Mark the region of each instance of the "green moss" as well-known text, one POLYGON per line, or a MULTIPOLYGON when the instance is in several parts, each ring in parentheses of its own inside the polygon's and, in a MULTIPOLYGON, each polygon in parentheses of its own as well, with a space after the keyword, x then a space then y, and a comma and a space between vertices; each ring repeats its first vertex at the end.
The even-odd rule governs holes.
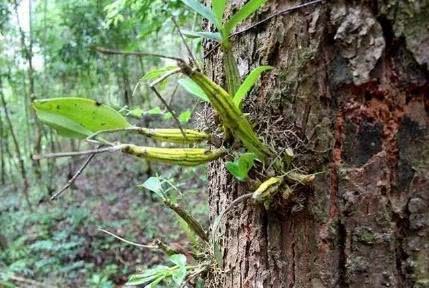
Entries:
POLYGON ((374 245, 377 239, 377 235, 368 227, 359 227, 361 228, 357 228, 354 232, 354 236, 356 241, 363 243, 367 245, 374 245))
POLYGON ((414 273, 415 283, 415 287, 418 288, 428 288, 429 286, 429 268, 428 270, 429 264, 429 257, 424 252, 420 252, 417 256, 415 262, 414 261, 415 266, 414 273))

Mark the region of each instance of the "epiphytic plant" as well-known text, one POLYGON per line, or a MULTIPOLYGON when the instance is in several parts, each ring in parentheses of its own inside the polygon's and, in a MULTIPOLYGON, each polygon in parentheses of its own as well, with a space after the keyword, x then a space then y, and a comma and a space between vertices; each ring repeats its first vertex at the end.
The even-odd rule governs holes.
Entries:
MULTIPOLYGON (((273 171, 266 175, 261 170, 259 175, 265 175, 265 179, 252 181, 258 184, 255 192, 243 195, 231 203, 231 207, 241 201, 251 198, 268 208, 275 194, 282 190, 283 199, 288 199, 293 192, 293 187, 297 185, 309 185, 314 179, 314 175, 302 174, 292 167, 293 153, 289 148, 283 160, 274 147, 270 147, 260 139, 241 108, 244 99, 263 72, 273 68, 269 66, 260 66, 253 70, 242 83, 232 52, 230 38, 235 27, 261 7, 266 0, 251 0, 224 22, 224 12, 227 0, 212 0, 212 10, 194 0, 181 0, 188 6, 214 24, 219 32, 198 32, 186 33, 216 40, 223 49, 224 61, 224 70, 226 77, 226 90, 208 78, 198 67, 194 57, 190 52, 191 64, 179 58, 141 52, 127 52, 100 48, 96 49, 102 53, 160 57, 175 60, 177 65, 152 71, 142 79, 151 82, 149 87, 166 107, 179 128, 159 129, 151 129, 132 125, 118 112, 109 106, 85 98, 59 98, 34 101, 33 106, 40 120, 55 129, 62 135, 86 140, 90 143, 98 145, 96 149, 85 151, 41 155, 36 155, 36 160, 45 157, 63 157, 89 154, 89 158, 75 176, 79 175, 95 154, 118 151, 138 157, 174 165, 193 166, 216 160, 232 152, 229 146, 219 145, 214 136, 201 131, 182 128, 181 122, 155 87, 173 74, 181 74, 188 77, 179 82, 187 91, 205 101, 209 102, 218 115, 224 130, 224 137, 231 135, 236 140, 240 141, 249 153, 241 154, 237 160, 226 164, 227 169, 240 181, 246 181, 256 158, 265 165, 275 168, 273 177, 273 171), (106 133, 135 133, 162 142, 168 142, 176 145, 185 144, 189 147, 148 147, 125 143, 111 142, 102 137, 106 133), (218 148, 202 148, 195 146, 206 142, 218 148)), ((218 245, 215 240, 217 228, 222 218, 231 208, 224 210, 215 221, 210 240, 201 225, 185 211, 174 203, 155 187, 147 188, 155 192, 166 206, 173 210, 196 233, 209 249, 202 252, 205 264, 197 269, 206 269, 213 263, 207 260, 215 258, 218 245)), ((158 283, 168 277, 182 281, 187 267, 182 256, 174 256, 175 267, 164 267, 152 270, 130 279, 131 284, 158 283)), ((158 243, 156 247, 164 251, 172 251, 158 243)), ((69 186, 67 186, 53 196, 54 199, 69 186)))

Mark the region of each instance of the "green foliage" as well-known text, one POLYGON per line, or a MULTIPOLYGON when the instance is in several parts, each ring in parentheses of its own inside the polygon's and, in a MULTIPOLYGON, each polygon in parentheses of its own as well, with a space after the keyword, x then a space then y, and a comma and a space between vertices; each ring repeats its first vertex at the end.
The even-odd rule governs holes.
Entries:
POLYGON ((155 68, 148 72, 143 76, 142 80, 147 81, 151 81, 156 80, 156 79, 161 77, 167 73, 168 73, 178 68, 176 67, 178 66, 168 66, 160 68, 155 68))
POLYGON ((221 34, 218 32, 214 32, 196 31, 191 31, 185 30, 181 32, 186 36, 190 38, 197 38, 202 37, 200 38, 205 38, 217 41, 217 42, 221 42, 222 38, 221 34))
POLYGON ((60 135, 75 138, 85 138, 96 132, 104 130, 127 128, 131 126, 121 114, 112 108, 108 106, 89 99, 69 97, 71 98, 57 98, 34 101, 33 106, 36 111, 37 115, 41 121, 57 130, 60 135))
POLYGON ((233 99, 234 104, 240 109, 241 105, 245 98, 247 94, 255 84, 256 82, 259 78, 262 73, 268 70, 270 70, 274 67, 268 66, 260 66, 251 71, 251 72, 246 78, 243 82, 234 96, 233 99))
POLYGON ((223 23, 223 17, 226 4, 227 0, 213 0, 212 3, 212 8, 217 20, 219 23, 223 23))
POLYGON ((126 285, 141 285, 145 284, 145 287, 153 288, 157 286, 159 283, 164 282, 170 285, 167 287, 180 287, 183 283, 187 275, 186 258, 184 255, 176 254, 169 257, 170 262, 176 265, 168 266, 160 265, 153 268, 147 269, 142 273, 131 275, 126 285))
POLYGON ((209 32, 196 32, 188 33, 194 36, 198 36, 215 40, 222 42, 227 43, 229 37, 237 25, 241 23, 265 4, 266 0, 251 0, 246 3, 243 7, 234 14, 233 14, 229 20, 223 22, 223 16, 227 1, 225 0, 212 0, 212 9, 203 5, 197 0, 182 0, 182 2, 192 9, 195 12, 207 19, 215 25, 221 34, 221 39, 209 32))
POLYGON ((209 100, 206 94, 201 88, 200 86, 195 83, 192 79, 188 78, 183 78, 185 79, 180 79, 178 82, 180 86, 181 86, 188 92, 192 95, 193 95, 206 102, 209 102, 209 100))
POLYGON ((165 197, 164 196, 161 180, 160 182, 159 177, 150 177, 139 187, 141 187, 153 192, 161 198, 165 197))
POLYGON ((265 4, 266 0, 250 0, 237 12, 225 23, 223 27, 225 35, 230 35, 235 27, 245 20, 248 17, 255 12, 261 7, 265 4))
POLYGON ((216 18, 215 14, 213 12, 210 8, 205 6, 202 4, 197 0, 182 0, 183 3, 189 7, 195 12, 202 16, 204 18, 208 19, 211 23, 216 25, 216 27, 220 30, 221 28, 220 23, 216 18))
MULTIPOLYGON (((159 230, 169 229, 162 240, 182 242, 184 237, 171 215, 160 215, 154 219, 153 214, 165 210, 149 196, 135 193, 133 179, 147 177, 159 167, 144 161, 130 162, 98 156, 58 202, 45 202, 47 198, 67 181, 67 174, 76 171, 82 159, 58 159, 40 162, 42 172, 38 179, 30 156, 40 135, 41 154, 85 147, 84 142, 58 137, 54 130, 42 128, 36 135, 37 126, 29 102, 28 62, 25 58, 26 48, 20 46, 19 27, 14 19, 12 1, 0 1, 0 70, 1 82, 0 93, 4 93, 7 105, 0 107, 0 150, 5 162, 0 171, 5 173, 0 192, 0 234, 6 236, 8 244, 7 250, 0 249, 0 286, 27 286, 10 279, 14 275, 56 287, 115 287, 124 284, 123 275, 129 275, 130 265, 125 265, 123 261, 158 263, 159 255, 141 251, 108 237, 94 233, 94 227, 108 225, 119 234, 148 242, 159 236, 159 230), (30 212, 23 203, 22 188, 24 182, 17 167, 21 158, 29 176, 29 192, 34 211, 30 212), (17 156, 9 127, 4 121, 7 107, 23 158, 17 156)), ((154 51, 174 56, 179 42, 177 34, 170 33, 173 24, 167 20, 173 13, 181 26, 188 26, 192 19, 179 0, 66 1, 35 1, 32 10, 32 31, 25 30, 24 41, 33 40, 33 65, 34 98, 84 95, 117 108, 124 107, 123 113, 147 122, 149 127, 169 125, 164 119, 171 119, 171 114, 160 108, 156 98, 149 94, 145 85, 134 86, 146 72, 154 67, 167 66, 170 62, 152 58, 98 55, 92 48, 97 46, 128 50, 154 51), (110 10, 103 7, 116 3, 110 10), (139 107, 129 111, 127 107, 139 107)), ((188 209, 196 209, 199 218, 206 219, 208 214, 203 185, 205 178, 204 168, 181 170, 173 167, 163 170, 170 181, 177 181, 177 171, 188 178, 185 191, 193 196, 184 201, 188 209)), ((77 119, 68 121, 73 115, 58 115, 42 108, 38 112, 64 133, 83 138, 93 131, 79 124, 80 116, 79 109, 73 109, 77 119)), ((180 112, 179 118, 183 124, 189 122, 192 97, 181 97, 184 93, 180 90, 172 103, 173 109, 180 112)), ((174 189, 164 184, 165 192, 172 196, 174 189)), ((172 93, 173 88, 168 82, 164 93, 172 93)), ((26 24, 27 13, 20 14, 26 24)), ((148 81, 156 80, 162 73, 148 81)), ((26 3, 18 6, 25 8, 26 3)))
POLYGON ((244 153, 239 155, 239 158, 232 162, 230 161, 226 162, 226 165, 225 165, 227 169, 234 177, 240 181, 246 181, 248 177, 248 173, 253 166, 256 159, 256 155, 253 153, 244 153))
POLYGON ((181 123, 181 124, 185 124, 189 122, 192 116, 192 112, 190 110, 186 110, 179 114, 178 118, 181 123))

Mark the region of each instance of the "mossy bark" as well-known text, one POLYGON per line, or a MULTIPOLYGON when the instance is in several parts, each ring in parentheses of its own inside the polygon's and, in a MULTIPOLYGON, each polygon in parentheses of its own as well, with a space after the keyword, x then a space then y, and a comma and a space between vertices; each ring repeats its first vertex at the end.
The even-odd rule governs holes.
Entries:
MULTIPOLYGON (((429 71, 429 0, 408 1, 345 1, 330 1, 303 9, 293 14, 276 17, 252 31, 233 40, 233 49, 241 74, 245 74, 258 65, 271 65, 276 69, 263 78, 247 99, 244 106, 260 136, 277 151, 282 151, 288 146, 295 147, 297 158, 294 163, 308 172, 320 172, 312 188, 304 191, 288 203, 282 203, 266 211, 262 205, 243 202, 224 218, 221 228, 222 266, 208 275, 205 287, 318 287, 429 287, 429 115, 429 71)), ((233 200, 249 191, 245 184, 240 184, 226 172, 223 159, 210 164, 209 174, 210 210, 211 223, 233 200)), ((296 1, 277 0, 269 2, 260 12, 242 26, 246 26, 280 10, 300 4, 296 1)), ((205 71, 220 84, 223 80, 221 52, 216 52, 206 62, 205 71)), ((227 14, 246 1, 232 0, 227 14)))

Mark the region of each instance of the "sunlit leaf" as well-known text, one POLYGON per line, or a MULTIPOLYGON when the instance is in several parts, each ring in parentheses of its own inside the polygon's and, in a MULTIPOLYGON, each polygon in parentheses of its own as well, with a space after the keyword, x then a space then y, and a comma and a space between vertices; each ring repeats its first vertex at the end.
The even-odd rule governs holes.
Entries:
POLYGON ((161 278, 161 279, 158 283, 169 274, 167 274, 168 272, 170 267, 162 265, 160 265, 153 268, 145 270, 144 273, 136 274, 130 276, 128 281, 125 285, 139 285, 146 284, 150 282, 154 282, 161 278))
POLYGON ((170 112, 166 112, 162 114, 162 119, 165 120, 169 120, 173 118, 173 116, 170 112))
POLYGON ((184 284, 183 283, 187 275, 187 271, 186 266, 180 266, 179 269, 178 269, 172 274, 172 278, 174 282, 178 285, 184 284))
POLYGON ((166 73, 170 72, 178 68, 176 67, 178 66, 165 66, 167 67, 157 68, 152 70, 148 72, 143 76, 142 80, 147 81, 151 81, 156 79, 160 77, 166 73))
POLYGON ((186 264, 186 256, 182 254, 174 254, 169 257, 169 260, 173 263, 179 266, 185 266, 186 264))
POLYGON ((191 118, 192 114, 193 113, 189 110, 187 110, 183 112, 178 116, 179 121, 183 124, 184 124, 188 123, 191 118))
POLYGON ((159 115, 163 114, 163 113, 160 107, 158 106, 155 107, 149 110, 144 112, 145 115, 159 115))
POLYGON ((139 118, 143 115, 145 111, 143 109, 139 108, 136 108, 129 110, 126 116, 130 116, 132 117, 139 118))
POLYGON ((150 177, 140 186, 138 187, 142 187, 149 190, 153 192, 162 198, 163 197, 163 193, 162 184, 158 177, 150 177))
POLYGON ((256 155, 253 153, 244 153, 240 155, 238 159, 233 162, 228 161, 227 163, 226 161, 226 167, 229 172, 236 178, 241 181, 245 181, 248 177, 248 173, 253 166, 256 158, 256 155))
POLYGON ((226 2, 226 0, 212 0, 212 8, 216 18, 220 24, 221 23, 223 22, 223 18, 226 2))
POLYGON ((220 24, 217 20, 213 12, 209 7, 205 6, 202 4, 197 0, 182 0, 182 2, 194 11, 203 17, 207 19, 212 23, 215 24, 218 29, 220 29, 220 24))
POLYGON ((181 32, 186 36, 190 38, 205 38, 217 41, 218 42, 219 42, 223 39, 221 39, 221 34, 218 32, 214 32, 196 31, 191 31, 185 30, 181 32))
POLYGON ((233 29, 261 7, 263 6, 266 1, 267 0, 250 0, 224 24, 224 32, 226 36, 230 35, 233 29))
POLYGON ((60 135, 76 138, 85 138, 94 133, 103 130, 126 128, 132 126, 120 113, 109 106, 102 104, 90 99, 70 97, 68 98, 56 98, 39 100, 33 101, 33 106, 39 119, 46 124, 57 130, 60 135))
POLYGON ((251 72, 246 78, 243 82, 234 96, 233 100, 234 104, 238 107, 240 107, 244 99, 247 94, 251 89, 264 71, 270 70, 274 67, 268 66, 260 66, 251 71, 251 72))
POLYGON ((186 91, 195 96, 206 102, 209 102, 208 98, 204 91, 192 80, 189 78, 183 78, 185 79, 181 79, 178 81, 179 85, 183 87, 186 91))

